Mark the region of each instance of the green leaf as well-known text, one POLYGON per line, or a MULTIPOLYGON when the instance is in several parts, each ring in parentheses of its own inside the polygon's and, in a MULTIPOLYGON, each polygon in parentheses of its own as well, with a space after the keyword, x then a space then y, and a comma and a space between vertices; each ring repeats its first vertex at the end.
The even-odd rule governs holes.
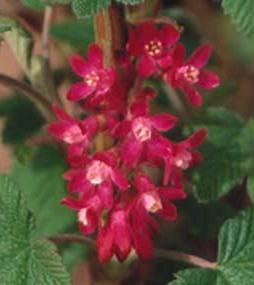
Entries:
POLYGON ((18 94, 0 101, 0 117, 5 117, 4 127, 2 137, 4 143, 9 144, 18 144, 22 143, 33 135, 40 130, 44 123, 44 121, 41 115, 32 102, 20 94, 18 94))
POLYGON ((79 18, 86 17, 92 15, 96 13, 102 9, 106 8, 111 5, 111 0, 92 0, 94 1, 88 0, 73 0, 72 3, 72 8, 77 17, 81 17, 79 18))
POLYGON ((193 182, 195 190, 195 194, 200 202, 207 202, 212 201, 218 199, 227 193, 236 185, 241 183, 243 179, 246 174, 245 169, 243 165, 245 156, 244 153, 239 145, 235 143, 229 144, 228 146, 222 147, 215 146, 211 144, 206 143, 201 149, 204 156, 204 160, 198 168, 193 171, 193 182))
POLYGON ((242 182, 244 177, 246 174, 246 150, 242 145, 245 138, 243 135, 244 127, 244 123, 237 115, 230 111, 222 108, 209 108, 205 113, 200 115, 200 117, 195 119, 194 124, 194 130, 203 127, 208 128, 208 137, 205 144, 200 149, 203 154, 204 159, 201 165, 193 171, 193 182, 196 195, 199 201, 204 202, 212 201, 218 199, 230 191, 233 187, 242 182))
POLYGON ((254 209, 248 209, 236 217, 225 222, 220 231, 219 238, 219 251, 217 261, 217 267, 213 270, 185 270, 176 274, 177 279, 169 284, 172 285, 249 285, 253 284, 254 276, 254 209))
POLYGON ((30 68, 31 60, 33 45, 33 39, 31 33, 29 32, 24 28, 16 21, 10 18, 2 16, 0 16, 0 32, 5 32, 5 36, 20 63, 25 71, 28 72, 29 68, 30 68))
POLYGON ((35 149, 32 159, 24 164, 16 160, 14 163, 13 169, 11 175, 19 184, 24 190, 28 203, 29 208, 32 210, 36 218, 38 228, 37 232, 43 235, 49 235, 67 231, 76 224, 75 214, 64 206, 59 204, 61 200, 66 194, 66 190, 65 183, 62 177, 62 175, 66 169, 66 166, 63 154, 52 147, 43 146, 35 149))
POLYGON ((52 36, 60 41, 67 43, 75 48, 78 48, 83 51, 90 43, 94 41, 94 37, 93 24, 92 18, 87 18, 89 19, 81 20, 69 20, 62 23, 56 24, 52 26, 51 33, 52 36))
POLYGON ((232 20, 237 26, 240 31, 247 35, 253 35, 254 33, 254 4, 253 0, 223 0, 222 3, 223 9, 224 7, 224 12, 230 16, 232 20))
POLYGON ((176 276, 177 280, 174 281, 169 283, 169 285, 224 285, 222 284, 217 284, 216 280, 217 278, 215 271, 209 270, 189 269, 188 270, 184 270, 177 273, 176 276))
POLYGON ((35 229, 33 216, 27 209, 25 199, 18 186, 6 176, 1 176, 0 179, 0 262, 0 279, 2 285, 10 285, 14 284, 21 285, 25 284, 30 285, 36 284, 41 285, 69 285, 70 281, 69 277, 65 269, 54 245, 47 241, 33 238, 35 229))
POLYGON ((45 8, 45 5, 39 0, 22 0, 22 3, 26 6, 32 9, 41 9, 45 8))
POLYGON ((243 212, 237 217, 226 222, 223 226, 220 232, 219 237, 219 247, 218 264, 217 268, 218 272, 222 275, 225 280, 225 284, 234 285, 249 285, 253 283, 254 277, 254 209, 248 209, 247 211, 243 212))

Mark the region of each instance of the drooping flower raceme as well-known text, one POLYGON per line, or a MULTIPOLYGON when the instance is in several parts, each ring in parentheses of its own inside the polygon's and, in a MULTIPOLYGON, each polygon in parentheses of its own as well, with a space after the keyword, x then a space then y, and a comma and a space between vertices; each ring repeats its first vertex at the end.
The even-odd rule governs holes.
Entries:
POLYGON ((103 65, 103 52, 96 43, 89 46, 87 60, 78 55, 71 56, 71 65, 74 71, 82 80, 71 87, 66 97, 72 101, 77 101, 81 108, 88 108, 90 112, 84 112, 81 119, 72 117, 59 107, 52 106, 58 120, 49 126, 49 133, 68 146, 66 150, 67 158, 70 168, 64 175, 69 193, 61 202, 77 213, 77 220, 82 234, 96 233, 99 258, 103 263, 115 256, 121 261, 127 258, 133 249, 141 259, 151 258, 153 253, 152 236, 160 230, 157 216, 168 221, 174 221, 177 217, 177 209, 173 202, 186 197, 184 190, 185 170, 200 164, 203 158, 197 149, 204 141, 208 131, 204 129, 199 130, 183 141, 174 142, 165 135, 177 124, 177 117, 168 113, 152 114, 151 104, 156 96, 156 91, 143 85, 144 78, 153 76, 163 84, 168 84, 173 88, 178 88, 185 92, 191 103, 196 106, 200 106, 202 102, 198 87, 209 90, 219 86, 219 77, 212 72, 203 69, 211 54, 211 46, 204 45, 197 49, 191 57, 185 61, 185 47, 177 42, 180 37, 180 29, 168 23, 155 24, 152 20, 130 27, 130 35, 124 51, 118 51, 118 70, 103 65), (147 170, 151 167, 161 170, 163 178, 160 182, 147 170), (97 150, 99 137, 108 142, 100 143, 100 151, 97 150))

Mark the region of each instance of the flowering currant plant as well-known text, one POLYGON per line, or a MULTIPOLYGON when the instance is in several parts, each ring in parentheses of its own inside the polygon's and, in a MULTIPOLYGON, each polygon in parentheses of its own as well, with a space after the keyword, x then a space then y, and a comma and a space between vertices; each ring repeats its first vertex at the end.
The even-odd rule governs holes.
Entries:
POLYGON ((103 52, 99 45, 93 43, 89 46, 86 59, 79 55, 72 55, 70 61, 73 71, 82 79, 71 87, 66 98, 77 103, 84 111, 85 117, 81 119, 73 118, 57 106, 52 106, 58 120, 49 126, 49 133, 67 145, 66 155, 70 168, 64 175, 68 183, 69 195, 62 200, 62 204, 77 212, 77 218, 81 232, 85 235, 96 233, 98 253, 101 262, 107 262, 115 255, 119 261, 125 260, 133 249, 142 260, 151 258, 153 254, 152 236, 160 231, 157 217, 170 222, 177 219, 177 209, 173 201, 187 198, 184 186, 186 170, 202 163, 202 156, 198 149, 207 136, 207 130, 203 128, 198 130, 180 142, 175 142, 164 135, 177 125, 178 117, 168 113, 152 114, 151 105, 157 95, 155 89, 144 84, 149 77, 164 82, 174 89, 181 89, 186 95, 190 103, 197 108, 202 106, 202 96, 199 88, 210 90, 219 86, 220 82, 219 77, 214 73, 205 69, 212 52, 212 46, 205 44, 200 47, 185 61, 185 46, 179 43, 181 33, 178 27, 170 23, 158 24, 151 19, 129 27, 129 35, 125 49, 121 51, 122 56, 117 62, 115 67, 105 66, 103 52), (102 150, 97 150, 93 140, 101 133, 105 139, 110 140, 110 144, 102 150), (151 177, 150 168, 163 169, 163 180, 151 177), (124 74, 124 80, 128 82, 123 92, 120 73, 124 74))
POLYGON ((254 45, 247 36, 254 35, 253 3, 245 0, 171 0, 22 0, 18 1, 0 1, 0 120, 0 158, 0 234, 0 285, 107 285, 254 285, 254 174, 253 63, 254 45), (226 19, 221 13, 223 9, 230 16, 226 19), (234 22, 241 32, 234 29, 234 22))

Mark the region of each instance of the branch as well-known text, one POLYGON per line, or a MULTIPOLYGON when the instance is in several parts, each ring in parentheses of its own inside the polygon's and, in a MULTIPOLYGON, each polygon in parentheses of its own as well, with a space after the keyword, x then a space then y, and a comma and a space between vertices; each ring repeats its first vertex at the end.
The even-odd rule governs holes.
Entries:
POLYGON ((177 261, 181 261, 188 264, 203 268, 211 269, 215 269, 216 268, 216 264, 215 262, 211 262, 200 257, 184 253, 171 250, 158 249, 154 249, 154 256, 157 258, 162 258, 169 259, 177 261))
POLYGON ((93 247, 97 246, 96 245, 96 242, 91 238, 84 236, 76 234, 60 234, 62 235, 57 235, 49 237, 47 238, 51 241, 57 244, 60 244, 68 242, 72 242, 82 244, 87 244, 93 247))
POLYGON ((49 33, 51 25, 52 19, 53 11, 52 7, 48 6, 47 6, 45 10, 44 18, 43 22, 42 37, 42 54, 45 59, 48 59, 49 57, 49 33))
MULTIPOLYGON (((216 263, 211 262, 202 258, 184 253, 171 250, 155 249, 154 250, 154 257, 157 258, 163 258, 177 261, 181 261, 186 263, 192 265, 203 268, 214 269, 215 269, 216 265, 216 263)), ((59 235, 48 237, 49 240, 57 244, 63 244, 61 243, 71 242, 83 244, 87 244, 93 247, 94 249, 96 246, 96 242, 92 239, 81 235, 71 234, 62 234, 64 235, 59 235)))
POLYGON ((0 83, 8 87, 14 88, 23 91, 25 95, 31 99, 38 107, 41 111, 47 121, 51 121, 54 117, 51 110, 51 103, 38 92, 31 87, 27 84, 23 82, 17 80, 13 78, 3 74, 0 74, 0 83))

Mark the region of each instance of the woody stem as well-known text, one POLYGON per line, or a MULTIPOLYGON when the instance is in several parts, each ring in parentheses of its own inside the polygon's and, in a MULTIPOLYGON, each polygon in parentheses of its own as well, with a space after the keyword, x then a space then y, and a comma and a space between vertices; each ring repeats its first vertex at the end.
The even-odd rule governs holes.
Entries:
MULTIPOLYGON (((211 269, 215 269, 217 264, 196 256, 172 250, 156 249, 154 249, 154 257, 157 258, 163 258, 186 263, 197 267, 211 269)), ((83 244, 87 244, 93 247, 94 248, 96 244, 94 240, 90 238, 84 236, 72 234, 61 234, 63 235, 59 235, 48 237, 49 240, 57 244, 60 244, 70 242, 78 243, 83 244)))

